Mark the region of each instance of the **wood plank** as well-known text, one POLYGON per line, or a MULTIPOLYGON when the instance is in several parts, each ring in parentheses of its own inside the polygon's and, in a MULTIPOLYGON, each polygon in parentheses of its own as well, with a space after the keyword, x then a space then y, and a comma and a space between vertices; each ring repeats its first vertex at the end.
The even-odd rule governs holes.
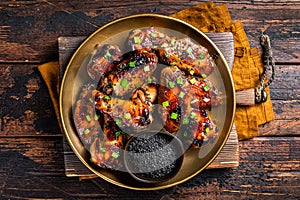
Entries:
POLYGON ((19 136, 23 137, 28 136, 40 136, 51 135, 60 133, 59 128, 47 88, 38 71, 36 65, 26 64, 0 64, 0 137, 6 137, 19 136))
POLYGON ((300 199, 300 153, 300 137, 257 137, 250 140, 239 142, 240 163, 239 167, 232 169, 221 169, 205 170, 190 180, 173 188, 151 192, 135 191, 131 191, 111 184, 100 178, 78 181, 78 178, 65 177, 64 170, 63 154, 61 137, 50 137, 48 138, 36 138, 32 139, 24 138, 0 138, 0 177, 2 181, 0 183, 0 193, 2 198, 20 199, 37 198, 62 198, 66 199, 81 198, 139 199, 142 197, 152 199, 193 199, 198 196, 201 199, 246 199, 264 198, 275 199, 300 199))
MULTIPOLYGON (((133 14, 144 13, 153 13, 169 15, 183 9, 201 3, 197 1, 185 2, 165 3, 158 1, 148 1, 144 4, 139 1, 135 2, 129 1, 113 1, 108 4, 91 1, 84 2, 80 1, 64 2, 66 1, 45 1, 41 2, 32 0, 24 2, 13 2, 12 4, 17 6, 19 12, 14 12, 15 6, 6 6, 10 3, 1 2, 0 7, 5 8, 0 11, 0 37, 2 41, 0 44, 0 62, 10 62, 14 61, 23 62, 46 62, 58 57, 57 48, 57 38, 62 35, 67 36, 72 36, 89 35, 99 27, 112 20, 133 14), (118 5, 118 9, 114 8, 118 5)), ((241 2, 237 1, 219 1, 226 3, 234 20, 242 20, 252 46, 258 46, 260 31, 265 30, 271 37, 271 43, 274 49, 274 55, 278 63, 299 63, 299 28, 299 5, 296 1, 293 5, 293 1, 267 2, 267 7, 262 0, 261 2, 245 1, 241 2)))
POLYGON ((284 101, 277 101, 277 100, 272 102, 273 104, 273 108, 275 115, 275 120, 268 123, 259 127, 259 135, 262 136, 294 136, 299 135, 300 125, 299 115, 300 111, 300 101, 298 100, 284 101))

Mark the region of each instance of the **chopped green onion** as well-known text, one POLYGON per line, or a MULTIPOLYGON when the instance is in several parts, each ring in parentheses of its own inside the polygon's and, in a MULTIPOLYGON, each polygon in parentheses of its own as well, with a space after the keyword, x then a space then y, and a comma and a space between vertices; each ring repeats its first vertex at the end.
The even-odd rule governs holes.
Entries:
POLYGON ((147 81, 149 82, 147 83, 152 83, 152 78, 148 77, 147 81))
POLYGON ((170 65, 173 66, 177 65, 177 62, 171 62, 170 65))
POLYGON ((164 43, 160 46, 163 48, 164 48, 168 47, 168 44, 166 43, 164 43))
POLYGON ((194 78, 190 80, 190 83, 194 85, 194 84, 198 81, 194 78))
POLYGON ((90 130, 89 129, 85 129, 84 132, 84 134, 89 134, 90 132, 90 130))
POLYGON ((117 118, 116 119, 116 124, 119 126, 123 125, 122 124, 122 123, 121 119, 117 118))
POLYGON ((107 51, 104 56, 107 60, 110 56, 111 58, 111 54, 107 51))
POLYGON ((162 103, 163 108, 164 107, 168 107, 169 105, 169 101, 165 101, 163 102, 162 103))
POLYGON ((195 71, 193 70, 191 70, 190 73, 192 75, 194 75, 195 71))
POLYGON ((123 88, 126 88, 129 83, 126 79, 122 79, 121 83, 120 83, 123 88))
POLYGON ((194 119, 196 117, 196 113, 192 112, 190 116, 191 119, 194 119))
POLYGON ((169 81, 168 84, 171 89, 173 89, 175 86, 173 82, 171 81, 169 81))
POLYGON ((148 65, 144 66, 144 70, 145 72, 149 72, 150 71, 150 67, 151 66, 148 65))
POLYGON ((178 114, 173 112, 172 112, 170 116, 171 119, 177 119, 178 118, 178 114))
POLYGON ((91 119, 90 115, 86 115, 86 117, 87 121, 91 121, 91 119))
POLYGON ((94 119, 97 120, 99 119, 100 115, 95 114, 94 119))
POLYGON ((206 127, 205 130, 206 134, 207 133, 210 131, 209 127, 206 127))
POLYGON ((182 54, 182 52, 180 50, 178 53, 178 56, 181 56, 182 54))
POLYGON ((94 163, 93 159, 91 158, 88 160, 92 163, 94 163))
POLYGON ((136 88, 141 88, 141 86, 142 85, 138 84, 137 83, 136 88))
POLYGON ((199 57, 200 59, 204 59, 206 57, 201 53, 200 52, 199 57))
POLYGON ((154 33, 150 33, 150 36, 154 38, 158 37, 156 36, 158 35, 154 33))
POLYGON ((183 84, 183 82, 182 78, 178 77, 176 81, 178 85, 179 84, 183 84))
POLYGON ((146 91, 145 92, 146 95, 150 95, 150 92, 146 91))
POLYGON ((202 75, 201 73, 202 78, 206 78, 207 76, 207 75, 203 73, 202 75))
POLYGON ((101 147, 100 150, 100 152, 106 152, 106 148, 105 147, 101 147))
POLYGON ((104 98, 106 100, 110 100, 110 96, 105 95, 104 98))
POLYGON ((182 98, 186 95, 185 94, 184 92, 180 92, 179 95, 180 98, 182 98))
POLYGON ((119 156, 120 155, 116 152, 113 152, 112 155, 113 158, 118 158, 119 156))
POLYGON ((175 39, 172 39, 171 41, 171 45, 174 46, 175 44, 175 39))
POLYGON ((131 119, 131 117, 130 113, 124 113, 124 118, 127 119, 131 119))
POLYGON ((188 134, 186 130, 183 135, 185 136, 183 137, 187 137, 188 134))
POLYGON ((167 58, 171 55, 168 54, 166 54, 165 57, 167 58))
POLYGON ((136 36, 135 38, 134 36, 134 42, 135 44, 139 44, 140 42, 140 38, 136 36))
POLYGON ((92 103, 95 101, 91 98, 89 98, 89 101, 92 103))
POLYGON ((119 138, 118 137, 121 133, 121 131, 117 131, 115 134, 115 138, 119 138))
POLYGON ((135 61, 130 61, 129 64, 130 67, 135 67, 135 61))
POLYGON ((206 85, 203 87, 204 91, 208 92, 210 89, 211 88, 207 85, 206 85))
POLYGON ((189 119, 188 118, 184 118, 182 122, 184 124, 188 124, 189 123, 189 119))
POLYGON ((188 53, 188 55, 192 53, 192 51, 193 51, 191 47, 188 47, 185 51, 187 55, 188 53))

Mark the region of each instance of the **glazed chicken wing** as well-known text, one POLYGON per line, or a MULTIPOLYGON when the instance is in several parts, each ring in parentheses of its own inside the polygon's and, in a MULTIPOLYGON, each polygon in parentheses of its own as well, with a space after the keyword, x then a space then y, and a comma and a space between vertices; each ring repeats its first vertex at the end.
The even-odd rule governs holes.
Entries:
POLYGON ((175 37, 171 37, 152 27, 149 28, 139 29, 135 29, 131 31, 128 37, 128 45, 133 49, 150 48, 161 51, 163 52, 159 52, 160 58, 165 61, 164 64, 170 65, 170 63, 184 63, 180 65, 184 65, 186 63, 190 63, 192 67, 188 69, 186 65, 179 68, 184 71, 189 75, 191 71, 195 75, 201 77, 205 77, 211 74, 215 67, 215 64, 213 58, 209 53, 207 49, 199 44, 197 44, 189 38, 183 38, 179 39, 175 37))
POLYGON ((99 86, 98 84, 98 89, 102 92, 109 95, 114 95, 120 97, 124 96, 143 84, 144 84, 153 73, 155 71, 158 60, 157 56, 150 49, 144 48, 145 49, 136 50, 128 53, 124 55, 122 60, 116 64, 110 73, 100 81, 99 86))
POLYGON ((100 78, 104 76, 110 71, 111 71, 114 65, 113 63, 118 61, 120 60, 122 56, 122 52, 118 46, 116 45, 111 45, 107 44, 103 45, 97 44, 91 53, 91 57, 87 65, 87 71, 89 76, 94 80, 99 81, 100 78))
POLYGON ((107 95, 100 92, 96 93, 96 108, 100 111, 110 115, 114 120, 119 127, 125 132, 130 131, 143 129, 151 124, 153 120, 151 112, 152 112, 152 104, 155 100, 157 96, 157 90, 156 85, 152 84, 146 84, 139 88, 134 90, 131 95, 130 99, 123 99, 112 96, 107 95))

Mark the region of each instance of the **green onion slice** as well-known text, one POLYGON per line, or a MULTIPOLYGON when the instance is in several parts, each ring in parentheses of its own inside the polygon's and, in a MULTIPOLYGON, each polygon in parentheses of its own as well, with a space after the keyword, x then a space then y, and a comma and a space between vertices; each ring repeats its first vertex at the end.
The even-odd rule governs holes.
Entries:
POLYGON ((126 79, 122 79, 121 83, 120 83, 123 88, 126 88, 129 83, 126 79))
POLYGON ((121 119, 117 118, 116 119, 116 124, 119 126, 123 125, 122 124, 122 123, 121 119))
POLYGON ((191 119, 194 119, 196 117, 196 113, 192 112, 190 116, 191 119))
POLYGON ((169 101, 165 101, 163 102, 162 103, 163 108, 164 107, 168 107, 169 105, 169 101))
POLYGON ((99 119, 100 115, 95 114, 94 119, 97 120, 99 119))
POLYGON ((112 155, 113 158, 118 158, 119 156, 120 155, 116 152, 113 152, 112 155))
POLYGON ((207 133, 210 131, 209 127, 206 127, 205 130, 206 134, 207 133))
POLYGON ((111 54, 107 51, 104 56, 107 60, 110 56, 111 58, 111 54))
POLYGON ((89 129, 85 129, 84 132, 84 134, 89 134, 90 132, 90 130, 89 129))
POLYGON ((124 118, 127 119, 131 119, 131 117, 130 113, 124 113, 124 118))
POLYGON ((105 147, 101 147, 100 150, 100 152, 106 152, 106 148, 105 147))
POLYGON ((179 84, 183 84, 183 82, 182 78, 178 77, 176 81, 178 85, 179 84))
POLYGON ((134 42, 135 44, 139 44, 140 42, 140 38, 136 36, 135 38, 134 36, 134 42))
POLYGON ((130 61, 129 64, 130 67, 135 67, 135 61, 130 61))
POLYGON ((189 124, 189 119, 188 118, 184 118, 182 122, 184 124, 189 124))
POLYGON ((197 81, 196 78, 192 78, 190 81, 190 83, 194 85, 197 81))
POLYGON ((200 59, 204 59, 206 57, 201 53, 200 52, 199 57, 200 59))
POLYGON ((185 94, 184 92, 180 92, 179 95, 180 98, 182 98, 186 95, 185 94))
POLYGON ((168 84, 171 89, 173 89, 175 86, 173 82, 171 81, 169 81, 168 84))
POLYGON ((192 51, 193 51, 191 47, 188 47, 185 51, 187 55, 188 53, 188 55, 192 53, 192 51))
POLYGON ((173 112, 172 112, 170 116, 171 119, 177 119, 178 118, 178 114, 173 112))
POLYGON ((91 121, 91 119, 90 115, 86 115, 86 117, 87 121, 91 121))
POLYGON ((207 85, 206 85, 203 87, 204 91, 208 92, 210 89, 211 88, 207 85))
POLYGON ((150 67, 151 66, 148 65, 144 66, 144 70, 145 72, 149 72, 150 71, 150 67))

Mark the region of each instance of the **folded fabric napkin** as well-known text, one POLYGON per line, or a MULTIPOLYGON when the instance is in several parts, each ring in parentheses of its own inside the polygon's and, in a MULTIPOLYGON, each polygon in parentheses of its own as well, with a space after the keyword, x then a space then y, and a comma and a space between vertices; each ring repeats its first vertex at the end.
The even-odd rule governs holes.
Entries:
MULTIPOLYGON (((187 22, 203 32, 232 32, 234 37, 235 56, 232 70, 232 74, 236 91, 252 88, 254 88, 260 83, 260 77, 264 70, 263 65, 258 48, 250 48, 247 37, 242 25, 242 21, 233 22, 231 18, 228 10, 225 4, 215 6, 212 2, 208 2, 180 11, 172 15, 171 16, 187 22)), ((270 97, 269 90, 267 87, 268 98, 266 102, 261 104, 257 104, 252 106, 237 106, 234 122, 235 122, 239 140, 242 140, 254 137, 258 135, 258 126, 274 119, 274 114, 270 97)), ((59 98, 59 65, 57 61, 53 61, 39 66, 38 68, 47 85, 60 126, 61 126, 59 111, 58 96, 59 98)))

